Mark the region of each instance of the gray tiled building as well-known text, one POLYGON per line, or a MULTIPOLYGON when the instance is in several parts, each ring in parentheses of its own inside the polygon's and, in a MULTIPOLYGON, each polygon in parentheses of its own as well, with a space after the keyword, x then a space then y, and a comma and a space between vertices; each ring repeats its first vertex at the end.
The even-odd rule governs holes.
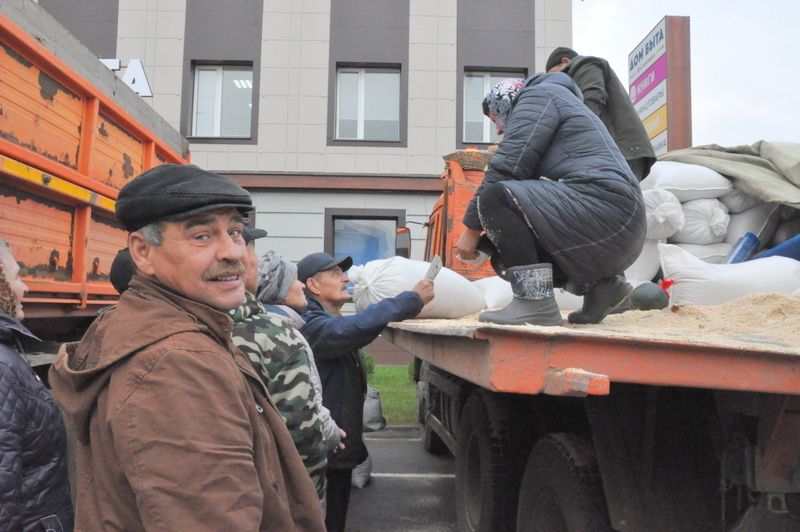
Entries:
POLYGON ((495 79, 512 76, 522 77, 542 70, 548 53, 557 46, 571 44, 571 0, 136 0, 38 0, 42 5, 100 58, 121 60, 120 76, 137 79, 132 66, 140 60, 146 80, 139 75, 136 83, 151 90, 144 99, 191 142, 192 162, 233 177, 252 192, 257 207, 256 224, 270 231, 269 237, 257 241, 260 252, 272 247, 293 261, 320 249, 370 258, 391 252, 395 225, 410 224, 414 258, 422 256, 424 235, 423 224, 439 194, 442 155, 464 146, 493 142, 493 130, 481 115, 480 100, 495 79))

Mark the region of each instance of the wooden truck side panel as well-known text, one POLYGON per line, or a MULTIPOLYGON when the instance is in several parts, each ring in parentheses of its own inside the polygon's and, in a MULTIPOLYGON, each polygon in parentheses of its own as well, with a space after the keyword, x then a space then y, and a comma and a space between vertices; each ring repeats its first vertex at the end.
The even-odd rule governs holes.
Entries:
POLYGON ((109 304, 117 297, 108 280, 110 266, 117 251, 126 244, 126 233, 113 217, 118 190, 143 170, 164 162, 188 163, 188 144, 129 89, 39 7, 32 3, 8 2, 0 16, 0 193, 0 217, 3 227, 1 237, 8 241, 21 267, 22 276, 31 291, 25 299, 26 315, 32 319, 62 316, 92 316, 100 306, 109 304), (76 67, 66 64, 68 58, 76 67))

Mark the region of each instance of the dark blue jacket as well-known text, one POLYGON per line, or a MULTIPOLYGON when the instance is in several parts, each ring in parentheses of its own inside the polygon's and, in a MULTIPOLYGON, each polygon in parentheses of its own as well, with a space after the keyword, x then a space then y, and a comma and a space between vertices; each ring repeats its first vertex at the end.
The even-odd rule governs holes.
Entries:
POLYGON ((302 316, 306 323, 300 330, 311 345, 322 382, 324 406, 328 408, 334 420, 348 435, 342 440, 346 449, 329 454, 328 467, 332 469, 352 469, 366 457, 366 449, 362 440, 363 406, 367 389, 366 370, 361 349, 373 341, 390 321, 399 321, 416 316, 422 309, 423 303, 417 292, 407 291, 392 298, 386 299, 352 315, 346 316, 336 316, 327 311, 319 301, 309 297, 309 304, 302 316))
POLYGON ((598 116, 582 103, 580 90, 570 77, 562 73, 539 74, 527 80, 514 103, 503 138, 463 219, 465 226, 475 229, 481 228, 476 201, 486 184, 501 182, 515 198, 538 241, 569 280, 577 283, 590 282, 622 272, 636 260, 644 243, 646 228, 645 210, 639 184, 612 138, 598 116))
POLYGON ((51 395, 17 349, 19 336, 36 339, 20 322, 0 312, 0 529, 10 531, 73 530, 73 513, 70 496, 66 460, 66 432, 61 414, 51 395))

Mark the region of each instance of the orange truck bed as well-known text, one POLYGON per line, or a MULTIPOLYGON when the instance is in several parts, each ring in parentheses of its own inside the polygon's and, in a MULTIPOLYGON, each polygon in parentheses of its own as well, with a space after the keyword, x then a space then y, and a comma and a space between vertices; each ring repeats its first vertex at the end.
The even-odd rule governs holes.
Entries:
POLYGON ((126 234, 113 216, 118 190, 140 172, 163 162, 188 163, 188 143, 133 92, 35 3, 9 3, 0 11, 0 231, 0 237, 7 241, 21 266, 22 277, 31 290, 25 300, 26 317, 93 316, 97 309, 115 299, 116 294, 108 281, 109 267, 117 251, 126 244, 126 234))
POLYGON ((465 320, 408 320, 390 324, 383 335, 396 345, 439 368, 491 391, 524 394, 572 395, 577 396, 608 394, 612 382, 800 395, 800 344, 789 345, 739 337, 706 339, 699 335, 687 340, 632 333, 621 333, 598 325, 583 327, 504 326, 465 320))

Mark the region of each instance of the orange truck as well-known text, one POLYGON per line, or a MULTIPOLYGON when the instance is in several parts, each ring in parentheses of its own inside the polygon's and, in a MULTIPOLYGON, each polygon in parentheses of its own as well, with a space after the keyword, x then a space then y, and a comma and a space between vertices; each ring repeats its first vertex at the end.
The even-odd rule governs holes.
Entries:
MULTIPOLYGON (((79 338, 101 307, 114 302, 118 296, 108 280, 110 265, 117 251, 126 245, 126 233, 114 218, 115 201, 121 187, 140 172, 161 163, 188 163, 188 142, 123 83, 90 52, 34 2, 11 1, 0 6, 0 224, 0 237, 8 243, 21 267, 21 275, 30 290, 24 300, 27 326, 46 342, 35 347, 37 351, 54 353, 59 342, 79 338)), ((35 361, 47 362, 48 354, 30 357, 35 361)))
MULTIPOLYGON (((780 344, 761 338, 708 339, 701 335, 679 340, 643 334, 612 334, 602 325, 578 327, 493 326, 470 320, 412 320, 391 324, 383 335, 396 345, 414 354, 419 420, 423 428, 423 446, 432 453, 450 452, 455 456, 457 521, 459 531, 717 531, 800 530, 800 332, 797 341, 780 344)), ((426 259, 440 254, 446 266, 474 280, 494 273, 487 267, 475 268, 456 261, 455 254, 464 209, 482 178, 485 158, 469 153, 447 163, 443 176, 443 193, 429 218, 426 259)))

